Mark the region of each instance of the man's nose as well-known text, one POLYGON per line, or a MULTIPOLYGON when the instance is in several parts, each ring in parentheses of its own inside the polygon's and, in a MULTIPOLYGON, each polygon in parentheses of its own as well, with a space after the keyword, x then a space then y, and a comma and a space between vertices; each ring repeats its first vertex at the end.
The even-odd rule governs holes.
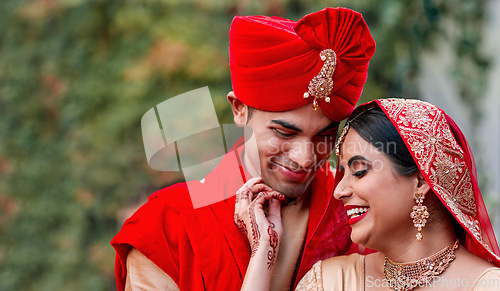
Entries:
POLYGON ((306 168, 306 169, 311 167, 315 164, 316 160, 316 155, 314 151, 314 143, 307 141, 294 141, 290 150, 288 154, 290 160, 296 163, 302 168, 306 168))

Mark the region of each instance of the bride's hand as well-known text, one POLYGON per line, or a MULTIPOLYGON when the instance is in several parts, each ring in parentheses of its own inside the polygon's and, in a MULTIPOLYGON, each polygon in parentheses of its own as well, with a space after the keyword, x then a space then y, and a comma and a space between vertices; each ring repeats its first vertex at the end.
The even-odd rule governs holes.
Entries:
MULTIPOLYGON (((240 230, 247 236, 252 250, 251 257, 258 256, 265 259, 267 269, 271 270, 276 260, 280 240, 283 232, 280 213, 281 203, 285 196, 264 184, 261 177, 251 179, 237 191, 235 204, 234 221, 240 230), (267 217, 263 209, 265 201, 269 201, 269 211, 267 217)), ((256 260, 260 262, 264 260, 256 260)))

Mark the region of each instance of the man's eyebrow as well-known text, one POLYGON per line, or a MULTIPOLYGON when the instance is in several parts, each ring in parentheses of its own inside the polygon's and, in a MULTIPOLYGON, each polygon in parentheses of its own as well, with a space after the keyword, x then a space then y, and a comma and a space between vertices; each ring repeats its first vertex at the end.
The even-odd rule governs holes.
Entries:
POLYGON ((348 160, 347 165, 348 167, 352 167, 351 166, 354 161, 361 160, 365 161, 370 162, 369 160, 364 157, 360 155, 356 155, 352 157, 348 160))
POLYGON ((318 133, 323 133, 331 129, 335 128, 339 126, 340 122, 333 122, 331 123, 327 126, 319 131, 318 133))
POLYGON ((300 133, 303 133, 303 131, 295 125, 283 120, 279 120, 280 119, 276 120, 270 120, 274 123, 281 125, 281 126, 286 128, 292 130, 296 131, 300 133))

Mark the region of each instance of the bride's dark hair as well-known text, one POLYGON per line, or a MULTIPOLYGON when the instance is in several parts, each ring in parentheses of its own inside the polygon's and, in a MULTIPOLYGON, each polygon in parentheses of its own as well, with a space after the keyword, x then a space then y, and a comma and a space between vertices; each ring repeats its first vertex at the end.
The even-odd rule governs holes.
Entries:
POLYGON ((356 131, 360 136, 379 150, 388 156, 393 163, 395 168, 399 174, 407 176, 411 175, 419 170, 414 160, 395 127, 379 107, 375 107, 362 112, 349 121, 350 127, 356 131))

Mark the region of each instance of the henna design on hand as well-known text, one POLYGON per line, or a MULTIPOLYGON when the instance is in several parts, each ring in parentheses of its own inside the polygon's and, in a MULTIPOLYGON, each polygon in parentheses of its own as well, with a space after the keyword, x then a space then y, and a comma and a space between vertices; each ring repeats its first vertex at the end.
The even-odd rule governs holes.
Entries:
POLYGON ((270 249, 268 253, 268 269, 271 269, 274 265, 276 258, 277 254, 278 240, 278 235, 274 228, 275 227, 274 223, 270 222, 269 221, 268 231, 267 229, 270 239, 270 249))
POLYGON ((251 257, 253 257, 257 251, 258 247, 259 247, 260 233, 256 220, 255 211, 254 209, 255 203, 252 203, 249 208, 249 215, 252 233, 252 240, 253 240, 251 257))
POLYGON ((249 194, 250 190, 249 189, 245 189, 241 194, 240 200, 247 200, 249 198, 249 194))
POLYGON ((246 226, 243 220, 238 217, 237 214, 234 214, 234 222, 240 231, 246 236, 248 235, 248 233, 246 227, 246 226))
POLYGON ((235 203, 237 203, 241 201, 241 200, 245 200, 248 199, 249 195, 249 189, 245 188, 242 188, 236 192, 236 196, 235 203))
POLYGON ((285 198, 284 194, 278 193, 277 194, 273 194, 272 196, 274 199, 281 200, 285 199, 285 198))

